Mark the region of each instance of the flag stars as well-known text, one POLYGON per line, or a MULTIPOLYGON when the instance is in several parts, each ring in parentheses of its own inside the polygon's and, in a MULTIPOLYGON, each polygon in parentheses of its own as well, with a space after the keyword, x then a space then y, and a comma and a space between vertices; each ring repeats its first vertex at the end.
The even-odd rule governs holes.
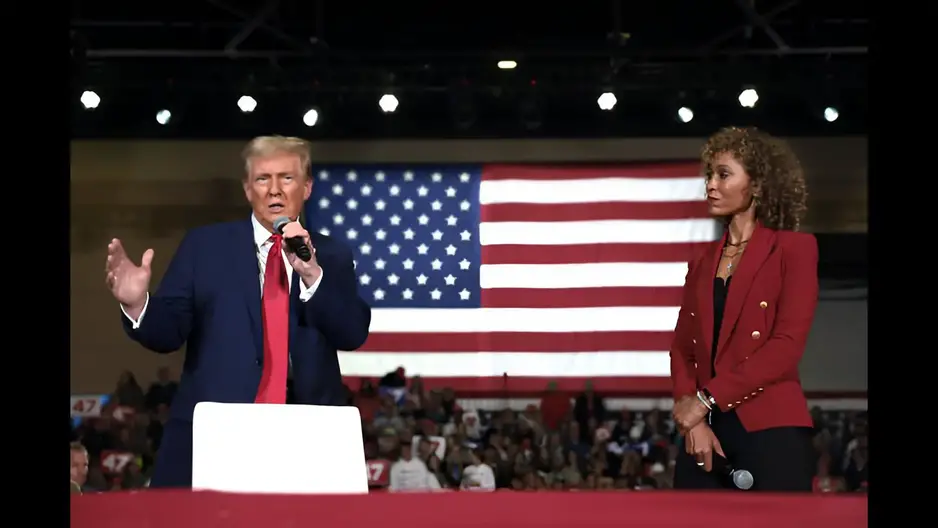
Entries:
POLYGON ((469 246, 477 236, 473 220, 467 216, 476 206, 468 190, 460 185, 471 185, 478 176, 468 172, 452 174, 428 171, 404 171, 387 174, 379 171, 346 169, 337 171, 314 171, 323 184, 310 205, 318 211, 326 227, 316 228, 326 236, 332 228, 333 235, 345 239, 355 250, 353 265, 362 264, 354 273, 364 298, 376 303, 412 307, 469 306, 474 297, 472 273, 478 271, 469 246))

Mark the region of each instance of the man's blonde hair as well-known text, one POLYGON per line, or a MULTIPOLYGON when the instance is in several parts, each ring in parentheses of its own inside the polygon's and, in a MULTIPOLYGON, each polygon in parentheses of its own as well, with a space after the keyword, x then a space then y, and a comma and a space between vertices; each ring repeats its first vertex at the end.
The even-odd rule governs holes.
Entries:
POLYGON ((82 443, 78 442, 70 442, 70 452, 81 453, 87 455, 87 449, 82 443))
POLYGON ((310 143, 300 138, 275 135, 276 136, 263 136, 257 137, 250 141, 242 151, 242 158, 245 164, 245 179, 251 173, 250 163, 253 158, 262 158, 285 153, 299 156, 303 173, 308 177, 311 163, 310 143))

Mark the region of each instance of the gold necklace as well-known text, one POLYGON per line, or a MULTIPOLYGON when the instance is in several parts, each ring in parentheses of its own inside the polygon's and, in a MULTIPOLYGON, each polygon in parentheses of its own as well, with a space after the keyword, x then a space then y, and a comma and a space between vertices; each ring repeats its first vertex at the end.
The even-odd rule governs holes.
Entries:
MULTIPOLYGON (((731 255, 727 255, 727 249, 728 248, 724 247, 722 252, 724 258, 728 258, 729 262, 726 267, 727 275, 731 272, 734 266, 733 260, 742 255, 745 250, 743 247, 733 246, 734 247, 739 247, 736 252, 731 255)), ((745 244, 746 240, 739 245, 745 244)))

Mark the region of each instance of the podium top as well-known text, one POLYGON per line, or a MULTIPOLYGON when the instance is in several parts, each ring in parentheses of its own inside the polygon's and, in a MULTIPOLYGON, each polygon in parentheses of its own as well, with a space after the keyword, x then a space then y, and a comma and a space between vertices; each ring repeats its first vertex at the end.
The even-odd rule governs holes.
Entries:
POLYGON ((296 405, 240 404, 201 402, 195 406, 193 418, 193 489, 249 493, 329 493, 356 494, 369 492, 359 410, 355 407, 296 405))

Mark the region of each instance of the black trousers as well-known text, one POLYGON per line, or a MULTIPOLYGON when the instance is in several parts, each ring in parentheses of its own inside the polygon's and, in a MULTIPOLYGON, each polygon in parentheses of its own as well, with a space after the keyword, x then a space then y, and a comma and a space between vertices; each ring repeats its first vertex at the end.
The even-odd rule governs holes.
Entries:
MULTIPOLYGON (((781 427, 752 432, 746 432, 735 411, 726 412, 714 411, 710 418, 711 427, 719 441, 731 465, 736 469, 749 470, 754 480, 753 491, 811 491, 815 466, 813 448, 811 440, 811 429, 802 427, 781 427)), ((736 489, 728 478, 715 471, 709 473, 696 464, 695 458, 687 453, 682 442, 675 464, 674 489, 716 490, 721 489, 736 489)))

